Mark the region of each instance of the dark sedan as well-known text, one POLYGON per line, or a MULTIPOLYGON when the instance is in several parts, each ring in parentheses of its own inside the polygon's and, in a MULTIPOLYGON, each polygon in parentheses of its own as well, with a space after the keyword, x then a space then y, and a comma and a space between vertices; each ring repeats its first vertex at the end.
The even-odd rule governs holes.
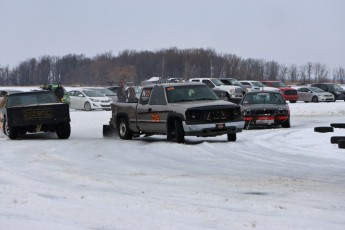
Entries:
POLYGON ((290 114, 289 107, 287 103, 283 97, 280 92, 266 91, 253 91, 245 94, 240 104, 242 108, 242 115, 245 122, 245 127, 248 129, 253 126, 280 126, 284 128, 290 128, 290 114))

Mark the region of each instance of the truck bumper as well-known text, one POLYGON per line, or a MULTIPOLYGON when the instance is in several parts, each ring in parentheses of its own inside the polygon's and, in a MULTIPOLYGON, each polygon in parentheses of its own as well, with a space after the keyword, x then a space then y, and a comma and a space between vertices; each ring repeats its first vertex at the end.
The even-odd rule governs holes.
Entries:
POLYGON ((203 124, 187 125, 184 121, 182 122, 184 131, 186 136, 200 136, 204 137, 215 136, 231 133, 237 133, 242 131, 244 127, 244 121, 229 122, 223 123, 219 123, 203 124))

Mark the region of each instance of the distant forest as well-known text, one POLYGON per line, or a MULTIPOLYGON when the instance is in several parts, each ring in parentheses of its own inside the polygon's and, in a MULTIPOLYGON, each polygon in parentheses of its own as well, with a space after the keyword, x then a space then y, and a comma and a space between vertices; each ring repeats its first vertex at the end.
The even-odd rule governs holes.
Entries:
POLYGON ((84 55, 70 54, 61 57, 51 56, 44 56, 37 58, 33 58, 22 61, 17 67, 0 66, 0 85, 5 86, 20 86, 41 85, 45 83, 56 83, 60 82, 64 85, 75 86, 101 86, 108 85, 109 82, 117 82, 121 80, 133 82, 138 86, 143 81, 152 77, 175 78, 181 78, 186 80, 195 77, 213 77, 217 78, 228 77, 244 80, 281 80, 286 83, 291 84, 307 84, 317 82, 330 82, 345 83, 345 70, 342 66, 331 70, 326 64, 316 63, 307 63, 301 66, 293 65, 287 66, 276 62, 250 58, 245 59, 233 54, 221 54, 217 53, 212 49, 184 49, 171 48, 155 51, 144 51, 124 50, 116 56, 109 52, 90 58, 84 55))

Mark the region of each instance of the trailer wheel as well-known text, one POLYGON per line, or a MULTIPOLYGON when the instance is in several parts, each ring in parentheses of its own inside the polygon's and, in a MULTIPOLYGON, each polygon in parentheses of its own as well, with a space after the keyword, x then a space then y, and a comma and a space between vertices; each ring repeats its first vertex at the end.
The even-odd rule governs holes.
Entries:
POLYGON ((66 123, 62 123, 58 125, 57 125, 56 129, 56 133, 59 139, 68 139, 70 136, 71 132, 70 123, 68 122, 64 122, 66 123))
POLYGON ((129 125, 128 120, 124 118, 120 118, 120 121, 119 119, 117 127, 118 131, 118 134, 121 139, 129 140, 133 138, 133 133, 130 129, 129 125))
POLYGON ((4 118, 3 124, 3 128, 4 134, 8 136, 10 139, 14 139, 13 140, 18 138, 18 130, 16 128, 12 127, 9 126, 6 118, 4 118))
POLYGON ((333 127, 329 126, 325 126, 327 127, 316 127, 314 128, 314 132, 324 133, 329 132, 334 132, 334 131, 333 127))

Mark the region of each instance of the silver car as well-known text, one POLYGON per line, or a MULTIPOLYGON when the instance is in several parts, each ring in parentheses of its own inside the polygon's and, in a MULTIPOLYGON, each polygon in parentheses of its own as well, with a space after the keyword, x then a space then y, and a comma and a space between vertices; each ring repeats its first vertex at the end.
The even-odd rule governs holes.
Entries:
POLYGON ((335 100, 334 95, 331 93, 325 91, 317 87, 313 87, 311 86, 309 87, 301 87, 297 89, 298 97, 298 101, 303 101, 307 103, 310 102, 334 102, 335 100))

